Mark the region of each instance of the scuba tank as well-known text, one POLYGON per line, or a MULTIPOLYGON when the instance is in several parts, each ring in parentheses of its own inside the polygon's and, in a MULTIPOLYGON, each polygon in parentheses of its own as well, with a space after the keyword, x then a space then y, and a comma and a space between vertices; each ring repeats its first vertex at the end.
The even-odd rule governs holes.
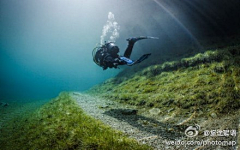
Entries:
POLYGON ((100 66, 100 58, 99 60, 100 57, 98 56, 102 54, 99 52, 103 51, 101 49, 101 47, 95 47, 92 52, 93 60, 96 64, 100 66))

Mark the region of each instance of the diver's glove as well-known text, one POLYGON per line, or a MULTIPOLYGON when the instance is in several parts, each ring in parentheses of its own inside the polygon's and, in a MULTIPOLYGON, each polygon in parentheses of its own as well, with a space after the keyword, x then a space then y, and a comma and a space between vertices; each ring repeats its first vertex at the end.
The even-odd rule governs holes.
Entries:
POLYGON ((115 58, 113 62, 113 65, 116 69, 119 64, 119 59, 117 58, 115 58))
POLYGON ((104 62, 103 70, 106 70, 108 68, 119 68, 117 66, 119 65, 119 61, 118 58, 115 58, 115 59, 111 57, 107 57, 104 62))
POLYGON ((104 69, 102 70, 105 70, 109 67, 106 66, 101 67, 104 69))

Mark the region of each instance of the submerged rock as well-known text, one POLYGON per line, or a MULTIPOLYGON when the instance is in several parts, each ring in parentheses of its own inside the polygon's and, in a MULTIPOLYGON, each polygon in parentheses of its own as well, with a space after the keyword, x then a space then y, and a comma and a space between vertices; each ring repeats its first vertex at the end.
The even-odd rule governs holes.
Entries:
POLYGON ((217 118, 217 114, 213 112, 212 114, 211 112, 211 117, 213 118, 217 118))
POLYGON ((169 113, 175 109, 173 108, 170 108, 170 109, 166 111, 169 113))
POLYGON ((149 110, 149 113, 152 115, 157 115, 162 111, 158 108, 153 108, 149 110))
POLYGON ((109 108, 109 105, 101 105, 103 106, 99 106, 99 108, 106 109, 104 108, 109 108))

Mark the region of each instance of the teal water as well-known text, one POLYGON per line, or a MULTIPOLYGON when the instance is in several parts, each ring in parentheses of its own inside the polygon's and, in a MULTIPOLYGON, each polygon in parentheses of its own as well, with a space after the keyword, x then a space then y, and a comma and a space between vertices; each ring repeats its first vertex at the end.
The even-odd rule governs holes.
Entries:
MULTIPOLYGON (((55 97, 62 91, 83 91, 114 76, 123 69, 130 69, 132 68, 126 67, 104 71, 93 62, 91 53, 96 44, 100 42, 103 28, 107 21, 109 12, 112 12, 119 27, 118 31, 119 35, 114 39, 120 48, 122 55, 127 44, 125 40, 130 37, 143 35, 147 35, 159 37, 160 41, 143 41, 135 45, 132 57, 135 59, 147 52, 153 53, 156 60, 160 56, 168 54, 183 53, 189 52, 189 46, 193 49, 199 49, 200 41, 213 37, 219 39, 239 35, 239 14, 239 2, 234 0, 227 2, 214 0, 210 2, 206 0, 183 1, 153 0, 155 1, 137 0, 125 0, 121 1, 115 0, 77 0, 70 1, 66 0, 59 1, 55 0, 23 0, 19 1, 13 0, 0 0, 0 69, 0 101, 4 101, 24 99, 42 99, 55 97)), ((106 35, 105 40, 108 40, 110 35, 106 35)))

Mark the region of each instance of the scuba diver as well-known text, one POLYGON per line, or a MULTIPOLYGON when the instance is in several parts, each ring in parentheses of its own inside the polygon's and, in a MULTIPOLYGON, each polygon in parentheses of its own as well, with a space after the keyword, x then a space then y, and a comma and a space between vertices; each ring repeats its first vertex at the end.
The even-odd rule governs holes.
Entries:
POLYGON ((118 45, 117 47, 114 42, 110 42, 106 43, 105 41, 105 44, 99 47, 94 48, 92 54, 94 62, 105 70, 108 68, 118 68, 118 65, 126 65, 131 66, 141 62, 146 59, 151 55, 151 53, 145 54, 135 61, 131 60, 130 58, 134 44, 138 41, 144 39, 158 39, 157 37, 141 36, 140 37, 136 37, 130 38, 127 39, 128 43, 128 45, 125 51, 123 56, 118 55, 119 51, 118 45))

